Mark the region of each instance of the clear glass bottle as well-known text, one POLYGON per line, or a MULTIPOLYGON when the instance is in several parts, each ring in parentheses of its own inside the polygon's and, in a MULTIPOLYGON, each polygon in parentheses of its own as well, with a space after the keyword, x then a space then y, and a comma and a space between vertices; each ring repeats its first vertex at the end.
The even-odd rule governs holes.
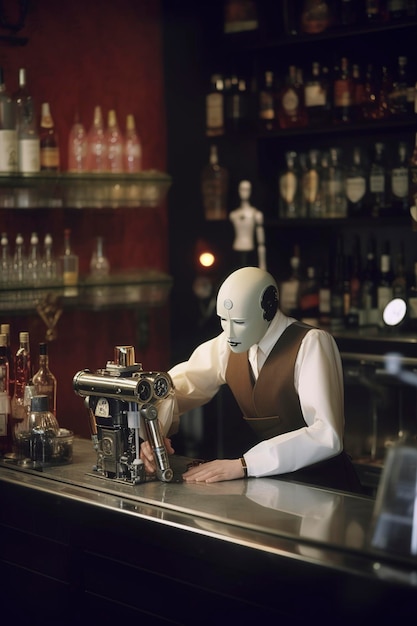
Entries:
POLYGON ((107 129, 105 133, 106 142, 107 164, 107 171, 111 173, 119 173, 123 172, 123 162, 124 140, 122 133, 119 127, 116 112, 113 108, 108 113, 107 129))
POLYGON ((126 126, 124 152, 124 170, 128 173, 134 173, 142 171, 142 145, 136 129, 135 119, 132 114, 128 114, 126 118, 126 126))
POLYGON ((319 218, 324 217, 325 209, 322 198, 321 190, 322 190, 320 166, 320 154, 318 150, 310 150, 308 153, 306 163, 306 168, 303 175, 302 183, 305 208, 305 215, 311 218, 319 218))
POLYGON ((4 79, 3 67, 0 66, 0 172, 12 173, 17 171, 18 165, 18 153, 16 123, 16 106, 14 100, 8 91, 4 79))
POLYGON ((371 162, 369 170, 369 188, 371 216, 376 217, 384 215, 387 210, 387 178, 388 174, 385 157, 385 145, 378 141, 375 145, 375 150, 371 162))
POLYGON ((80 120, 78 114, 76 116, 68 137, 68 172, 85 172, 87 169, 87 134, 84 126, 80 120))
POLYGON ((226 132, 243 132, 250 127, 250 99, 245 79, 236 75, 232 75, 230 79, 225 84, 225 128, 226 132))
POLYGON ((280 308, 285 314, 298 319, 300 312, 300 291, 302 280, 300 250, 298 245, 295 244, 293 254, 290 259, 290 273, 287 279, 283 281, 280 286, 280 308))
POLYGON ((102 111, 101 107, 98 104, 94 109, 93 121, 87 136, 87 156, 86 167, 88 172, 106 172, 107 162, 106 156, 107 154, 107 149, 102 111))
POLYGON ((218 150, 216 145, 210 145, 210 151, 209 162, 203 169, 201 175, 201 189, 205 218, 207 220, 222 220, 227 218, 227 200, 229 175, 227 169, 219 164, 218 150))
POLYGON ((31 404, 28 422, 29 457, 36 463, 42 465, 53 461, 54 453, 54 439, 59 436, 60 431, 58 422, 55 416, 48 408, 49 401, 47 396, 43 395, 34 395, 31 400, 31 404))
POLYGON ((391 172, 391 195, 390 202, 392 210, 395 215, 404 215, 408 214, 409 208, 409 172, 408 163, 407 142, 399 142, 397 154, 391 172))
POLYGON ((19 85, 17 90, 14 95, 14 99, 16 103, 16 120, 18 151, 18 170, 23 173, 32 173, 40 171, 40 138, 38 132, 35 105, 33 98, 27 86, 26 73, 26 68, 19 68, 19 85))
POLYGON ((25 271, 26 279, 29 283, 34 284, 38 283, 40 281, 41 273, 41 264, 38 233, 32 231, 30 242, 29 250, 26 262, 26 269, 25 271))
POLYGON ((71 245, 71 230, 68 228, 64 230, 64 252, 60 259, 62 281, 66 288, 64 292, 66 296, 77 295, 78 291, 77 288, 79 272, 79 257, 73 251, 71 245))
POLYGON ((53 253, 53 239, 51 234, 47 233, 44 238, 44 248, 42 260, 41 264, 42 268, 41 270, 42 280, 49 282, 55 280, 57 275, 56 260, 53 253))
POLYGON ((47 410, 51 412, 56 416, 57 381, 55 376, 50 369, 49 364, 48 346, 46 342, 39 343, 39 366, 37 372, 33 375, 32 382, 34 387, 35 395, 45 395, 48 399, 48 408, 47 410))
POLYGON ((13 445, 12 434, 11 413, 10 390, 9 363, 7 353, 7 337, 5 333, 0 333, 0 457, 1 457, 12 451, 13 445))
POLYGON ((392 89, 389 95, 389 101, 390 111, 393 116, 402 117, 414 114, 414 95, 415 81, 411 79, 408 69, 408 58, 405 56, 399 56, 398 59, 396 71, 392 83, 392 89))
POLYGON ((19 345, 15 357, 15 386, 11 404, 11 408, 14 438, 19 432, 28 430, 28 415, 25 403, 25 389, 31 380, 32 369, 31 362, 31 358, 29 334, 26 330, 19 333, 19 345))
POLYGON ((339 148, 331 148, 329 154, 328 176, 327 185, 326 216, 332 218, 343 218, 347 217, 347 200, 345 190, 345 172, 341 162, 341 154, 339 148))
POLYGON ((16 235, 15 246, 13 261, 13 281, 19 282, 23 282, 25 278, 25 264, 26 260, 25 256, 23 236, 19 233, 16 235))
POLYGON ((361 148, 355 147, 353 150, 352 161, 346 172, 346 195, 348 203, 348 215, 351 217, 356 217, 364 215, 366 205, 367 179, 363 156, 361 148))
POLYGON ((48 171, 58 171, 60 168, 60 152, 58 138, 53 118, 51 114, 50 104, 48 102, 44 102, 41 106, 40 137, 40 162, 41 170, 48 171))
POLYGON ((96 246, 92 254, 90 262, 90 272, 91 276, 99 277, 103 277, 108 275, 110 271, 110 264, 108 259, 104 253, 104 240, 102 236, 98 236, 96 239, 96 246))
POLYGON ((4 285, 8 284, 12 279, 12 260, 11 260, 9 243, 7 233, 2 231, 0 240, 1 250, 1 258, 0 279, 0 283, 4 285))
POLYGON ((300 217, 301 204, 300 191, 301 184, 300 186, 299 174, 297 166, 297 153, 293 151, 289 151, 285 153, 286 166, 284 170, 280 175, 279 180, 279 215, 283 218, 296 218, 300 217))

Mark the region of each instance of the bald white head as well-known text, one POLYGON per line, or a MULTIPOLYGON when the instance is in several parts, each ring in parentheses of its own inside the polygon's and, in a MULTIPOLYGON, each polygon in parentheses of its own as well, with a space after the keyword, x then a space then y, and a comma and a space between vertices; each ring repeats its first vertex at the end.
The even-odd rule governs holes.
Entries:
POLYGON ((232 351, 238 353, 245 352, 253 345, 259 343, 269 326, 278 308, 278 288, 275 280, 268 272, 256 267, 246 267, 235 271, 224 281, 219 290, 217 298, 217 314, 220 318, 222 327, 227 336, 227 340, 232 351))

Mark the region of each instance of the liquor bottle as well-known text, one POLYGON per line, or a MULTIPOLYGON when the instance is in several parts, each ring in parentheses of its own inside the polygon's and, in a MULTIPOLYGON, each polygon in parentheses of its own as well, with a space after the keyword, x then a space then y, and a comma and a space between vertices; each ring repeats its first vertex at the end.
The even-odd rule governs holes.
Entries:
POLYGON ((37 234, 35 231, 31 234, 29 250, 26 262, 26 278, 29 283, 34 284, 38 283, 40 279, 41 269, 41 263, 39 245, 39 239, 37 234))
POLYGON ((296 160, 298 155, 293 150, 285 153, 286 166, 284 170, 280 175, 279 180, 279 215, 283 218, 295 218, 300 217, 301 198, 300 197, 300 186, 299 175, 296 160))
POLYGON ((126 118, 125 144, 124 147, 124 170, 128 173, 134 173, 142 171, 142 147, 140 139, 136 129, 135 119, 133 114, 128 114, 126 118))
POLYGON ((319 126, 324 125, 330 121, 330 105, 329 86, 327 81, 321 71, 320 63, 316 61, 312 63, 311 74, 306 81, 304 87, 305 104, 308 123, 311 126, 319 126))
POLYGON ((213 74, 211 77, 209 93, 206 96, 206 136, 211 137, 215 137, 223 135, 225 130, 224 109, 224 82, 221 74, 213 74))
POLYGON ((382 319, 383 312, 386 306, 393 298, 392 275, 392 266, 389 241, 384 244, 384 249, 380 256, 380 268, 377 289, 377 304, 379 316, 378 324, 383 327, 383 317, 382 319))
POLYGON ((380 24, 388 20, 388 16, 385 5, 386 4, 385 0, 365 0, 365 13, 367 22, 372 25, 376 24, 380 24))
POLYGON ((300 290, 299 301, 300 315, 300 319, 305 323, 315 326, 317 326, 319 322, 319 285, 315 267, 311 265, 307 267, 306 275, 306 280, 301 283, 300 290))
POLYGON ((106 143, 107 164, 106 168, 108 172, 115 173, 123 172, 123 157, 124 139, 119 127, 115 110, 111 109, 108 113, 107 128, 105 133, 106 143))
POLYGON ((407 16, 407 0, 387 0, 387 6, 386 8, 389 20, 393 21, 405 19, 407 16))
POLYGON ((344 328, 345 324, 345 271, 345 265, 344 244, 342 236, 339 236, 336 242, 336 248, 333 254, 331 284, 331 326, 332 330, 344 328))
POLYGON ((319 162, 320 155, 319 151, 313 149, 308 152, 306 163, 306 168, 303 174, 302 181, 302 189, 306 215, 311 218, 317 218, 324 217, 325 209, 321 193, 322 188, 321 183, 320 167, 319 162))
POLYGON ((353 92, 352 115, 352 120, 359 120, 363 119, 363 107, 365 100, 365 80, 362 76, 360 66, 357 64, 353 64, 352 67, 353 92))
POLYGON ((41 264, 42 266, 41 274, 44 281, 52 281, 56 279, 57 271, 56 264, 56 260, 53 254, 53 241, 51 233, 47 233, 44 238, 44 250, 41 264))
POLYGON ((25 278, 25 265, 26 261, 24 249, 24 241, 22 236, 19 232, 16 236, 15 245, 14 255, 13 260, 13 280, 17 282, 23 282, 25 278))
POLYGON ((329 154, 329 160, 328 171, 326 207, 326 216, 332 218, 342 218, 347 217, 347 200, 345 192, 345 172, 341 162, 341 151, 337 148, 331 148, 329 154))
POLYGON ((410 324, 412 330, 417 330, 417 262, 415 262, 413 266, 413 272, 412 283, 408 292, 407 296, 408 308, 410 324))
POLYGON ((50 171, 58 171, 60 168, 60 154, 58 136, 55 127, 54 121, 51 114, 50 105, 48 102, 44 102, 41 106, 40 137, 40 162, 41 170, 50 171))
POLYGON ((409 161, 409 206, 411 215, 413 220, 414 231, 417 220, 417 132, 415 138, 415 142, 413 151, 409 161))
POLYGON ((351 262, 350 264, 348 277, 349 285, 349 310, 346 317, 345 323, 348 328, 358 327, 360 322, 360 315, 362 288, 361 281, 362 277, 360 237, 356 235, 352 248, 351 262))
POLYGON ((6 341, 6 356, 8 361, 9 367, 9 392, 10 398, 12 397, 14 392, 15 374, 15 370, 14 359, 11 346, 10 329, 10 324, 6 323, 2 323, 0 327, 0 333, 5 335, 6 341))
POLYGON ((90 262, 90 275, 97 277, 103 277, 108 275, 110 271, 110 264, 108 259, 104 253, 104 241, 102 236, 98 236, 96 239, 96 246, 92 254, 90 262))
POLYGON ((5 172, 12 173, 17 171, 18 164, 17 159, 17 143, 16 120, 16 108, 15 103, 8 91, 4 79, 3 68, 0 66, 0 172, 5 172))
POLYGON ((395 161, 391 170, 391 205, 394 215, 404 215, 408 214, 409 208, 409 174, 408 163, 407 144, 404 142, 399 142, 398 146, 398 150, 395 161))
POLYGON ((18 171, 25 173, 31 173, 40 171, 40 141, 37 124, 34 100, 27 86, 25 68, 19 68, 19 85, 17 90, 14 95, 14 99, 16 103, 16 122, 18 153, 18 171))
POLYGON ((8 237, 6 232, 2 232, 0 240, 1 250, 1 256, 0 279, 0 283, 4 285, 8 284, 13 278, 13 266, 10 254, 9 242, 8 237))
POLYGON ((300 21, 301 25, 301 32, 308 34, 318 34, 328 29, 331 24, 331 14, 329 2, 318 0, 304 0, 301 11, 301 17, 300 21))
POLYGON ((336 75, 333 85, 333 122, 337 124, 344 124, 352 122, 353 111, 352 111, 354 100, 354 84, 349 67, 349 62, 346 56, 341 58, 340 68, 336 68, 335 76, 336 75))
POLYGON ((202 199, 206 220, 219 220, 227 218, 227 199, 229 175, 227 169, 219 164, 218 150, 216 145, 210 145, 210 152, 209 163, 203 168, 201 176, 201 187, 202 199))
POLYGON ((299 305, 300 289, 302 279, 300 267, 301 263, 299 246, 295 244, 293 254, 290 260, 290 274, 287 280, 282 282, 280 288, 280 306, 282 311, 287 315, 298 319, 300 311, 299 305))
POLYGON ((258 126, 261 131, 270 131, 275 130, 277 126, 276 103, 276 90, 274 78, 274 73, 271 71, 265 71, 263 78, 263 83, 259 91, 258 118, 258 126))
POLYGON ((319 325, 325 327, 330 326, 331 322, 331 282, 330 277, 329 266, 327 262, 321 272, 321 278, 319 288, 319 325))
POLYGON ((62 281, 66 287, 64 294, 68 296, 77 295, 77 289, 76 287, 78 282, 79 268, 79 258, 72 250, 70 238, 71 238, 71 230, 68 228, 64 230, 64 252, 60 259, 62 281))
POLYGON ((408 58, 405 56, 399 56, 395 75, 393 79, 391 92, 389 94, 389 104, 391 115, 398 117, 402 117, 414 114, 415 85, 415 81, 411 79, 408 69, 408 58))
POLYGON ((405 244, 401 243, 397 256, 392 283, 392 290, 394 298, 401 298, 405 300, 407 299, 408 288, 406 271, 405 264, 405 260, 404 245, 405 244))
POLYGON ((375 151, 371 163, 369 173, 369 188, 371 216, 374 217, 378 217, 384 215, 387 210, 387 169, 385 159, 385 145, 378 141, 375 145, 375 151))
POLYGON ((358 147, 354 147, 353 152, 352 161, 346 172, 346 195, 348 203, 348 213, 349 217, 355 217, 364 215, 366 198, 367 186, 366 173, 361 149, 358 147))
POLYGON ((283 129, 298 128, 307 126, 307 114, 304 101, 304 90, 302 85, 297 78, 297 66, 291 65, 288 72, 286 83, 281 89, 278 94, 277 113, 280 127, 283 129))
POLYGON ((362 275, 361 286, 361 307, 364 313, 364 317, 363 321, 364 325, 376 324, 378 320, 378 301, 377 294, 378 272, 376 249, 376 243, 374 237, 369 237, 367 245, 367 249, 366 260, 362 275))
POLYGON ((230 80, 225 81, 225 128, 226 132, 239 132, 247 130, 250 126, 250 100, 247 88, 246 80, 235 75, 232 75, 230 80))
POLYGON ((28 431, 28 416, 27 409, 25 405, 25 389, 31 380, 32 369, 31 364, 31 358, 29 334, 26 330, 19 333, 19 345, 15 357, 15 386, 11 404, 11 408, 14 438, 19 432, 28 431))
POLYGON ((106 160, 107 148, 106 144, 102 110, 100 106, 95 106, 93 121, 87 135, 87 154, 86 165, 87 171, 100 173, 106 171, 107 164, 106 160))
POLYGON ((0 333, 0 457, 5 456, 7 453, 12 452, 13 444, 12 436, 11 413, 10 391, 9 378, 9 363, 7 355, 7 338, 5 334, 0 333))
POLYGON ((48 346, 46 342, 39 343, 39 366, 37 372, 33 375, 32 384, 34 387, 35 395, 45 395, 48 399, 48 410, 56 416, 56 405, 57 383, 56 378, 50 369, 49 364, 48 346))
POLYGON ((87 134, 84 126, 80 120, 77 113, 74 122, 70 130, 68 138, 68 172, 85 172, 87 169, 87 134))

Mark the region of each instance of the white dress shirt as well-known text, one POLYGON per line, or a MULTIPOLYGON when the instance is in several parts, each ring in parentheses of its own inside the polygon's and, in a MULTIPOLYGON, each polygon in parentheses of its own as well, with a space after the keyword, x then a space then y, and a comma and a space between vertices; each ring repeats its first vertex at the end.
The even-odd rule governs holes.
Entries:
MULTIPOLYGON (((344 416, 344 394, 342 365, 339 351, 333 337, 323 330, 313 329, 307 333, 302 342, 295 362, 294 385, 300 399, 301 407, 306 426, 260 442, 244 454, 249 476, 268 476, 290 472, 337 455, 343 448, 344 416)), ((225 333, 223 332, 216 337, 198 346, 187 361, 174 366, 169 372, 174 382, 176 397, 185 408, 182 413, 210 401, 226 381, 225 374, 230 352, 225 333)), ((248 356, 256 377, 263 364, 282 333, 295 320, 278 311, 261 341, 250 348, 248 356)))

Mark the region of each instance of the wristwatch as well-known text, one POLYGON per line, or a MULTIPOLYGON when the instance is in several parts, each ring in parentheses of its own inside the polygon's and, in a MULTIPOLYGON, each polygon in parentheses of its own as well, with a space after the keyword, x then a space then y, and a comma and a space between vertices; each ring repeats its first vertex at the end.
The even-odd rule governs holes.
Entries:
POLYGON ((244 471, 244 477, 247 478, 248 476, 248 471, 245 459, 243 458, 245 457, 241 457, 240 459, 242 467, 244 471))

